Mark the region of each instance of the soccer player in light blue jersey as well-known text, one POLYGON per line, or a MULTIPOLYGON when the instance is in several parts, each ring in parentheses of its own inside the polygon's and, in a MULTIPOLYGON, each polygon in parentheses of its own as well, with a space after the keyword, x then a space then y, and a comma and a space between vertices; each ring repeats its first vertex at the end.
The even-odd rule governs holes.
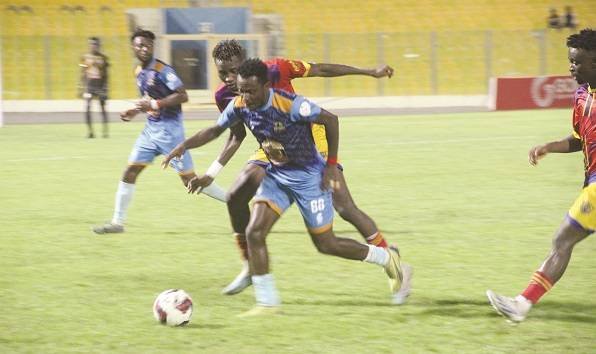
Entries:
MULTIPOLYGON (((246 233, 248 244, 250 270, 255 291, 257 306, 245 314, 246 316, 279 313, 281 301, 275 286, 273 276, 270 272, 266 238, 271 229, 282 213, 295 202, 300 210, 305 224, 313 242, 321 253, 378 264, 384 268, 389 278, 390 288, 395 299, 402 287, 402 268, 399 255, 396 249, 363 244, 351 239, 336 237, 333 231, 333 213, 332 191, 339 188, 337 161, 339 133, 338 118, 301 96, 270 88, 267 65, 258 59, 248 59, 240 66, 237 83, 240 95, 232 100, 221 114, 216 124, 199 132, 176 147, 162 163, 165 168, 173 159, 186 154, 188 149, 199 147, 215 139, 229 127, 233 133, 242 134, 245 125, 251 131, 263 149, 270 163, 267 168, 265 177, 256 193, 254 206, 246 233), (325 125, 329 154, 326 162, 316 149, 311 132, 311 123, 325 125)), ((188 183, 191 191, 202 187, 199 177, 188 183)))
MULTIPOLYGON (((134 192, 137 177, 146 166, 151 163, 157 155, 167 154, 180 143, 184 141, 184 131, 181 104, 189 100, 182 82, 172 67, 153 57, 153 47, 155 36, 152 32, 139 29, 131 37, 132 47, 135 54, 140 63, 136 70, 136 80, 142 99, 138 101, 135 107, 121 113, 120 116, 123 121, 129 121, 141 112, 147 113, 147 120, 144 128, 137 140, 129 157, 128 165, 120 182, 116 195, 114 215, 111 222, 94 228, 94 232, 98 234, 123 232, 126 213, 134 192)), ((192 158, 188 152, 179 158, 171 161, 171 166, 178 172, 185 187, 195 176, 192 158)), ((218 185, 205 187, 202 191, 206 195, 225 202, 225 193, 218 185)))

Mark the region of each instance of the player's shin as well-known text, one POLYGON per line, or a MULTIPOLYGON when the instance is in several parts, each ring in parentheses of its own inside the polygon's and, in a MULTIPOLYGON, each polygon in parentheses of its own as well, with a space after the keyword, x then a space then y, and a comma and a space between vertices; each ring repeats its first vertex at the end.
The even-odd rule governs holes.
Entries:
POLYGON ((211 184, 201 190, 201 193, 218 200, 224 202, 226 201, 226 192, 218 185, 214 182, 211 183, 211 184))
POLYGON ((135 184, 120 181, 118 187, 115 199, 115 205, 113 218, 111 223, 118 225, 123 225, 126 217, 127 210, 129 206, 133 196, 135 188, 135 184))
POLYGON ((552 288, 553 283, 544 273, 540 271, 536 271, 532 276, 532 278, 526 289, 522 292, 521 296, 526 299, 530 301, 532 304, 536 304, 542 296, 552 288))
POLYGON ((274 279, 272 274, 265 274, 263 275, 253 275, 252 278, 253 286, 254 284, 256 302, 258 306, 264 306, 269 307, 280 306, 281 302, 277 289, 276 290, 274 279))

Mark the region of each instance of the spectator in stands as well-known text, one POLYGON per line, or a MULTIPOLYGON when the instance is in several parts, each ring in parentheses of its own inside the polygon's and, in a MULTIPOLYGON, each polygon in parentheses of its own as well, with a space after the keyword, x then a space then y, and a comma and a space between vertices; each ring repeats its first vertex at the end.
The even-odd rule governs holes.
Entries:
POLYGON ((571 6, 566 6, 565 9, 565 14, 563 17, 563 22, 562 27, 570 29, 575 30, 577 26, 577 21, 575 13, 573 11, 571 6))
POLYGON ((108 117, 105 109, 105 105, 108 97, 108 57, 100 52, 100 39, 92 36, 89 40, 89 52, 81 57, 80 65, 81 69, 81 77, 79 89, 81 95, 86 102, 86 121, 88 128, 88 138, 95 138, 92 124, 91 115, 91 102, 94 97, 98 98, 101 108, 103 120, 103 137, 108 138, 108 117))
POLYGON ((561 19, 558 14, 556 9, 554 8, 550 8, 550 14, 547 19, 547 27, 553 29, 560 29, 561 27, 561 19))

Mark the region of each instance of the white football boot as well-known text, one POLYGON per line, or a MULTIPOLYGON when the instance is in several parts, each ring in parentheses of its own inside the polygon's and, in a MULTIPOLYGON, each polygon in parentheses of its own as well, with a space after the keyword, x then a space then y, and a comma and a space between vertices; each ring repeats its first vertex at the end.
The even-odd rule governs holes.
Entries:
POLYGON ((522 322, 526 317, 533 304, 521 295, 519 295, 515 298, 506 297, 495 293, 491 290, 487 290, 486 294, 492 306, 496 311, 496 312, 505 317, 509 320, 515 322, 522 322))
POLYGON ((233 281, 224 288, 221 293, 225 295, 233 295, 237 294, 241 292, 248 287, 252 285, 252 279, 249 270, 248 262, 246 260, 240 273, 236 277, 233 281))
POLYGON ((403 262, 401 267, 403 279, 400 289, 396 293, 392 295, 392 304, 397 305, 403 305, 407 300, 410 294, 411 290, 411 281, 413 273, 413 267, 403 262))

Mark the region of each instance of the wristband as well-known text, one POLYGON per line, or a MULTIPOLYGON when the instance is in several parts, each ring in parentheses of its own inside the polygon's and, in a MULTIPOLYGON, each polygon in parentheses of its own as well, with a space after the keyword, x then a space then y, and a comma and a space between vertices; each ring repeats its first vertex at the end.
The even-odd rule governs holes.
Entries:
POLYGON ((216 160, 212 162, 212 163, 205 173, 205 175, 207 175, 214 179, 219 173, 223 168, 223 165, 217 160, 216 160))
POLYGON ((159 100, 151 99, 150 102, 151 108, 154 110, 158 110, 160 107, 160 102, 159 100))
POLYGON ((336 156, 334 157, 329 156, 327 159, 327 165, 337 165, 337 158, 336 156))

